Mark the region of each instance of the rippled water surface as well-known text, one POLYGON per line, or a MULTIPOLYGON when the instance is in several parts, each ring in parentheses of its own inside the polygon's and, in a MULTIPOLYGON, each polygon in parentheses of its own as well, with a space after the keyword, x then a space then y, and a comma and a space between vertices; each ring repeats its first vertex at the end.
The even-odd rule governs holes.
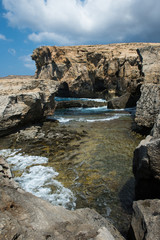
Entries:
POLYGON ((129 224, 131 213, 131 207, 134 196, 134 181, 132 173, 132 163, 133 151, 141 139, 141 137, 131 132, 131 126, 132 122, 131 113, 131 109, 126 110, 110 111, 104 107, 99 108, 77 109, 60 110, 56 112, 54 118, 58 119, 63 128, 64 124, 69 129, 88 132, 84 138, 78 138, 70 142, 70 148, 66 151, 61 150, 53 154, 51 146, 44 146, 36 145, 28 152, 23 153, 23 144, 18 150, 2 150, 3 146, 1 146, 0 155, 6 157, 12 168, 17 180, 25 190, 31 192, 36 195, 44 198, 56 205, 62 205, 70 209, 88 207, 96 209, 102 215, 109 218, 121 232, 127 231, 129 224), (37 153, 39 148, 39 156, 35 157, 35 152, 37 153), (43 147, 43 153, 41 150, 43 147))

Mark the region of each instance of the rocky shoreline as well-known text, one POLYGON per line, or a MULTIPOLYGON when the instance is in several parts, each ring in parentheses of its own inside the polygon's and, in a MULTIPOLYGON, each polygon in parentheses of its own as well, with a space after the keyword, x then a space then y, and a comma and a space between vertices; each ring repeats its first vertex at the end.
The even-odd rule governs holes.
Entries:
MULTIPOLYGON (((33 57, 36 61, 37 67, 37 77, 40 79, 17 77, 1 78, 0 81, 2 88, 0 99, 0 137, 11 133, 17 130, 17 137, 24 138, 28 141, 29 139, 36 141, 44 138, 44 132, 42 131, 40 122, 47 116, 53 114, 55 107, 54 96, 63 92, 67 83, 70 96, 94 97, 101 96, 106 92, 105 97, 109 100, 107 105, 116 109, 119 104, 120 108, 127 106, 133 106, 139 97, 137 104, 135 120, 138 131, 150 131, 150 135, 146 137, 135 150, 133 162, 133 170, 136 181, 136 200, 133 205, 133 214, 130 231, 128 239, 139 240, 148 240, 160 238, 160 169, 160 92, 159 75, 160 64, 159 60, 160 44, 123 44, 114 46, 82 47, 68 48, 44 47, 40 48, 34 52, 33 57), (22 129, 29 125, 31 126, 25 136, 22 129), (133 95, 132 104, 125 105, 133 95), (93 77, 88 79, 84 82, 85 74, 93 77), (75 51, 80 57, 73 58, 75 51), (93 91, 93 82, 95 87, 99 91, 93 91), (88 71, 83 68, 87 65, 88 71), (106 76, 104 71, 107 65, 106 76), (73 71, 76 66, 77 72, 73 71), (94 78, 92 71, 94 67, 94 78), (88 89, 85 93, 83 89, 88 89), (40 125, 35 125, 38 121, 40 125), (87 85, 90 80, 92 83, 87 85), (105 54, 102 53, 104 49, 105 54), (122 69, 123 73, 121 77, 122 69)), ((109 239, 124 239, 109 222, 94 211, 89 209, 69 211, 61 207, 55 207, 48 203, 25 192, 14 182, 8 164, 2 159, 0 159, 0 176, 1 180, 0 209, 1 213, 0 226, 0 239, 58 239, 93 239, 98 240, 109 239)), ((63 136, 58 136, 54 132, 55 123, 45 123, 50 125, 51 132, 46 132, 46 139, 53 138, 65 138, 65 130, 63 136)), ((71 132, 69 136, 72 138, 83 136, 84 133, 71 132)), ((68 145, 64 143, 65 147, 68 145)))

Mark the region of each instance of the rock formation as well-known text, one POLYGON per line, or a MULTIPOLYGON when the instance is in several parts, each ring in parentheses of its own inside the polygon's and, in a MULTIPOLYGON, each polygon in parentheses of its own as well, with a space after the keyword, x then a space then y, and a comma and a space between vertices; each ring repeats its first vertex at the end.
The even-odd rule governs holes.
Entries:
POLYGON ((135 202, 133 206, 133 214, 131 226, 131 239, 136 240, 145 240, 160 239, 160 200, 155 199, 153 198, 160 198, 160 84, 146 84, 141 87, 142 93, 140 99, 137 104, 136 116, 135 120, 138 126, 147 128, 152 129, 149 135, 145 139, 141 141, 139 145, 136 149, 134 153, 133 164, 133 170, 135 177, 136 182, 135 191, 137 199, 152 199, 154 200, 149 200, 139 201, 135 202))
POLYGON ((68 240, 84 239, 103 240, 122 240, 124 239, 114 227, 105 219, 93 210, 87 209, 80 209, 75 211, 71 211, 67 210, 62 207, 54 206, 47 202, 41 199, 36 197, 29 193, 24 192, 13 180, 11 174, 8 164, 4 160, 0 158, 0 228, 0 240, 22 239, 29 240, 33 239, 36 240, 44 240, 48 239, 53 240, 68 240))
POLYGON ((108 101, 114 97, 125 96, 118 100, 123 102, 123 104, 117 104, 117 99, 113 104, 111 102, 109 107, 129 107, 135 105, 140 95, 139 89, 139 85, 144 82, 144 76, 145 74, 148 82, 159 81, 159 73, 157 69, 160 67, 159 56, 160 44, 140 43, 132 43, 128 44, 114 44, 108 45, 86 46, 62 47, 40 47, 33 51, 32 59, 35 60, 37 68, 36 74, 36 78, 41 79, 52 79, 60 82, 58 94, 60 96, 85 97, 105 97, 108 101), (153 71, 151 77, 149 69, 150 63, 153 71))
POLYGON ((141 96, 138 102, 137 103, 135 120, 138 126, 146 127, 151 129, 156 121, 158 115, 160 111, 160 84, 143 84, 141 88, 141 96))
POLYGON ((129 239, 138 240, 159 240, 160 238, 160 200, 156 199, 157 200, 143 200, 145 201, 140 200, 136 202, 134 202, 133 209, 133 216, 131 224, 132 231, 133 235, 131 233, 131 238, 129 239))
POLYGON ((142 93, 140 99, 137 104, 136 115, 135 121, 137 122, 137 125, 142 127, 153 128, 152 132, 147 136, 145 140, 141 141, 141 142, 134 152, 133 167, 133 171, 135 176, 136 182, 136 192, 137 198, 143 199, 148 198, 160 197, 160 84, 146 84, 141 87, 142 93))
POLYGON ((0 136, 10 133, 14 129, 20 126, 42 120, 45 116, 53 114, 55 106, 54 98, 54 94, 57 89, 56 85, 54 81, 44 80, 37 80, 30 77, 17 77, 11 76, 7 78, 0 78, 1 91, 0 100, 0 136))

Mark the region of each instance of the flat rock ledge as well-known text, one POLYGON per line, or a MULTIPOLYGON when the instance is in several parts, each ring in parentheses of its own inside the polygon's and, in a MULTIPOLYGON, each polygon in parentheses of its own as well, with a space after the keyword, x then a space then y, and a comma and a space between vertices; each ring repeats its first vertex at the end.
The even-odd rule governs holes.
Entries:
POLYGON ((47 80, 40 79, 42 80, 37 80, 32 77, 17 77, 11 76, 7 78, 0 78, 1 91, 0 98, 0 136, 2 136, 11 133, 15 129, 26 124, 30 124, 34 122, 40 121, 49 115, 53 114, 55 108, 54 95, 57 89, 57 83, 54 81, 47 80))
POLYGON ((87 208, 83 209, 79 209, 75 211, 71 211, 67 210, 62 207, 58 206, 54 206, 48 202, 36 197, 29 193, 23 191, 13 179, 10 170, 9 165, 0 157, 0 240, 9 240, 13 239, 22 240, 22 239, 29 240, 95 240, 124 240, 124 239, 117 230, 113 227, 111 223, 104 218, 95 211, 87 208))

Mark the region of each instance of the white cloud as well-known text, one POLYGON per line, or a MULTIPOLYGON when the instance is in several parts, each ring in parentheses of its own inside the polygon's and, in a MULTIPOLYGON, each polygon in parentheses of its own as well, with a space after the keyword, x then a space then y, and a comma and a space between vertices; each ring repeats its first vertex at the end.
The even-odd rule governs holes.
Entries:
POLYGON ((36 68, 35 65, 34 61, 31 59, 31 55, 29 54, 30 55, 21 56, 20 59, 21 60, 23 61, 25 67, 35 71, 36 68))
POLYGON ((10 48, 8 49, 8 53, 9 53, 13 56, 17 55, 16 54, 16 50, 12 48, 10 48))
POLYGON ((7 40, 5 36, 6 35, 0 34, 0 40, 7 40))
POLYGON ((83 0, 85 1, 77 0, 20 0, 2 0, 4 8, 8 11, 5 15, 11 26, 30 29, 33 32, 29 35, 29 39, 36 42, 48 41, 60 44, 70 44, 90 42, 107 42, 126 41, 127 39, 136 40, 150 41, 150 39, 160 39, 160 29, 159 31, 160 16, 159 12, 160 6, 160 0, 83 0))

